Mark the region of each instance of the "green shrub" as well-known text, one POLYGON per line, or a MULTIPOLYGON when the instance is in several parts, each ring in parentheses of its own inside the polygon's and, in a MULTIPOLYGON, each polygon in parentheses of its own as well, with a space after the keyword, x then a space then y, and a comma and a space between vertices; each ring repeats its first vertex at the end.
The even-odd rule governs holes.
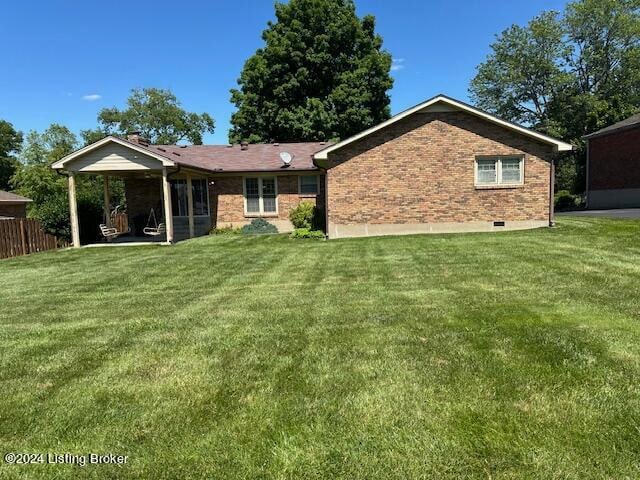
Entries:
POLYGON ((235 228, 231 225, 226 225, 228 226, 217 227, 213 227, 209 232, 210 235, 221 235, 240 234, 241 232, 241 228, 235 228))
POLYGON ((554 197, 554 201, 555 209, 560 211, 565 210, 571 210, 581 206, 581 198, 579 195, 575 195, 566 190, 561 190, 556 193, 554 197))
POLYGON ((311 230, 307 228, 296 228, 290 235, 291 238, 325 239, 325 235, 323 231, 317 230, 311 230))
POLYGON ((314 203, 308 201, 304 201, 299 204, 293 209, 291 211, 289 215, 290 220, 296 229, 306 228, 307 229, 311 229, 313 226, 316 208, 314 203))
POLYGON ((261 218, 256 218, 249 224, 242 227, 241 232, 243 234, 249 235, 254 234, 268 234, 279 233, 276 226, 261 218))

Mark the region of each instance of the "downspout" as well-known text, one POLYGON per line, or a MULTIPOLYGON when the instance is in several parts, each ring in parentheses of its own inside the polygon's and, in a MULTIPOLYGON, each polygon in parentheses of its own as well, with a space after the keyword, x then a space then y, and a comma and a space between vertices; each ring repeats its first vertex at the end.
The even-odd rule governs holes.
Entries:
POLYGON ((329 215, 328 211, 329 207, 328 182, 328 177, 329 169, 324 169, 325 175, 324 201, 325 205, 325 238, 329 238, 329 215))
POLYGON ((550 176, 549 199, 549 226, 551 227, 555 226, 554 215, 554 202, 555 180, 555 163, 558 155, 554 155, 550 163, 550 176))
POLYGON ((590 140, 586 138, 586 165, 585 184, 586 182, 585 189, 585 209, 589 209, 589 204, 590 170, 590 150, 589 148, 590 140))

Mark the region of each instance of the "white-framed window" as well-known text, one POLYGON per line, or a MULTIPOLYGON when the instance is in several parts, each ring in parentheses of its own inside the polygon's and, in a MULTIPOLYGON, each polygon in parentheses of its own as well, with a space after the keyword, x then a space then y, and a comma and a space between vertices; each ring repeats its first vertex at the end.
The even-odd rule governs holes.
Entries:
MULTIPOLYGON (((192 187, 192 195, 194 216, 209 216, 209 208, 208 185, 207 179, 195 178, 191 179, 192 187)), ((170 181, 172 201, 172 211, 174 217, 188 217, 187 185, 186 179, 176 179, 170 181)))
POLYGON ((319 175, 300 175, 299 178, 299 194, 304 195, 317 195, 319 192, 319 175))
POLYGON ((244 177, 245 214, 277 214, 277 182, 276 177, 244 177))
POLYGON ((476 157, 475 162, 475 186, 506 185, 522 185, 524 182, 524 155, 514 155, 512 156, 484 156, 476 157))

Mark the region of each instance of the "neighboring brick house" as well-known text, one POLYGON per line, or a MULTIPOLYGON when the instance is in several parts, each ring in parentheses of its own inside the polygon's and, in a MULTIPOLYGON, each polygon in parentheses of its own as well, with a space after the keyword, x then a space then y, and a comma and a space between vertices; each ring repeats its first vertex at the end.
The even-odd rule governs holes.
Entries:
POLYGON ((587 179, 586 198, 587 208, 592 209, 635 207, 640 207, 640 113, 586 136, 587 144, 587 179))
MULTIPOLYGON (((313 201, 326 214, 328 238, 389 234, 496 230, 540 227, 553 222, 553 159, 555 152, 570 150, 571 145, 497 118, 441 94, 361 133, 336 144, 322 142, 192 146, 152 145, 135 133, 126 140, 109 137, 86 147, 56 162, 53 167, 70 175, 70 190, 72 198, 76 174, 97 174, 124 178, 129 219, 138 234, 152 209, 167 226, 167 241, 205 234, 212 226, 241 226, 258 217, 266 218, 282 232, 291 231, 289 212, 302 201, 313 201), (166 218, 163 212, 171 210, 173 214, 166 218)), ((72 200, 72 232, 78 230, 74 204, 72 200)), ((105 185, 105 204, 109 204, 108 181, 105 185)))
POLYGON ((0 190, 0 218, 26 218, 26 205, 33 201, 30 199, 13 193, 0 190))

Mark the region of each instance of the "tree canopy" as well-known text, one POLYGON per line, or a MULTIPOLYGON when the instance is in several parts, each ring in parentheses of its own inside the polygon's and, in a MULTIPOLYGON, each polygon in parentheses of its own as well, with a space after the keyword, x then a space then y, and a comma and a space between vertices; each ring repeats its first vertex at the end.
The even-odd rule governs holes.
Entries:
MULTIPOLYGON (((68 239, 70 235, 68 189, 66 177, 51 169, 51 164, 78 148, 77 138, 67 127, 57 124, 52 124, 42 133, 34 131, 28 133, 19 157, 20 162, 12 181, 19 193, 34 200, 29 206, 29 217, 38 218, 46 231, 59 237, 68 239)), ((94 241, 98 225, 102 217, 102 179, 95 176, 78 176, 77 185, 78 207, 83 241, 94 241)), ((123 197, 122 189, 117 182, 112 182, 112 190, 114 201, 121 201, 123 197)))
POLYGON ((214 133, 215 122, 212 117, 206 113, 198 114, 184 110, 174 94, 168 90, 152 88, 133 89, 127 101, 127 109, 121 110, 115 107, 102 109, 99 113, 98 120, 100 127, 97 131, 88 130, 82 132, 82 136, 90 143, 107 134, 123 135, 131 131, 139 131, 153 143, 162 144, 173 144, 186 140, 194 144, 202 144, 204 133, 214 133))
POLYGON ((565 156, 558 169, 559 187, 579 191, 584 190, 584 172, 585 156, 583 136, 627 117, 640 109, 640 0, 578 0, 568 4, 562 14, 555 12, 544 12, 533 19, 525 27, 515 25, 498 35, 486 60, 478 66, 476 75, 469 86, 472 99, 479 106, 508 120, 524 123, 577 145, 577 152, 565 156))
POLYGON ((0 120, 0 190, 11 190, 11 179, 18 167, 18 162, 15 156, 20 151, 23 140, 23 136, 21 132, 15 130, 12 124, 4 120, 0 120))
POLYGON ((276 22, 270 22, 262 35, 265 45, 246 61, 238 81, 239 89, 231 89, 231 100, 238 110, 231 116, 230 142, 311 141, 344 138, 387 119, 390 115, 388 90, 392 87, 393 81, 390 75, 391 55, 382 49, 382 38, 375 31, 375 20, 373 16, 357 17, 353 0, 291 0, 287 3, 275 3, 276 22))

